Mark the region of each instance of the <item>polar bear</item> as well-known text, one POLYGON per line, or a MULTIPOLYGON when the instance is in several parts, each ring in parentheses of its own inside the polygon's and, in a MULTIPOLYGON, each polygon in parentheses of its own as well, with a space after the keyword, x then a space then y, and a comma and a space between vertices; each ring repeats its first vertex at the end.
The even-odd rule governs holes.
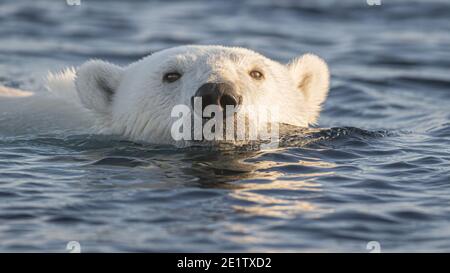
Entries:
MULTIPOLYGON (((301 127, 307 127, 317 121, 323 103, 327 96, 329 85, 329 71, 326 63, 316 55, 308 54, 296 58, 287 64, 282 64, 246 48, 205 45, 188 45, 161 50, 125 67, 121 67, 101 60, 90 60, 76 69, 68 69, 60 73, 48 75, 48 87, 50 91, 79 105, 94 115, 96 122, 96 130, 100 133, 119 135, 129 140, 159 144, 175 144, 180 141, 174 139, 172 127, 177 120, 173 115, 173 110, 178 104, 193 108, 193 98, 202 98, 202 107, 214 104, 225 111, 226 106, 244 107, 250 105, 256 105, 266 107, 276 107, 281 110, 274 122, 301 127)), ((250 116, 249 122, 254 122, 250 116)))

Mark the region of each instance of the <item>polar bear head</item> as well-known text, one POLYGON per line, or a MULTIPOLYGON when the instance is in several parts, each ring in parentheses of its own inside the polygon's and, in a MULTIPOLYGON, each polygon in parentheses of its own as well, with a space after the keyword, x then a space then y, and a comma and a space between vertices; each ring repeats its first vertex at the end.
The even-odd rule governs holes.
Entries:
POLYGON ((319 57, 309 54, 296 58, 286 65, 272 60, 248 49, 234 47, 212 46, 180 46, 157 52, 125 67, 120 67, 103 61, 95 60, 89 61, 81 66, 76 73, 75 84, 79 98, 83 106, 95 113, 102 129, 114 134, 118 134, 132 140, 156 143, 173 143, 171 128, 176 119, 171 114, 173 108, 177 105, 193 106, 192 102, 194 97, 202 97, 203 106, 210 104, 221 106, 225 109, 226 105, 240 106, 253 105, 268 107, 278 107, 280 111, 276 122, 305 127, 316 122, 323 102, 327 96, 329 83, 329 74, 327 66, 319 57))

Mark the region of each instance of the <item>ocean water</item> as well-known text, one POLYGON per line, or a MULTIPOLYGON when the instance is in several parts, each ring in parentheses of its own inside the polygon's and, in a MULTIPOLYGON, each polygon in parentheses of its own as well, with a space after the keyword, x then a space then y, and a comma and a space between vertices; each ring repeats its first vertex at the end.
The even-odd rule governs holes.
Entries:
POLYGON ((364 0, 334 1, 255 0, 251 1, 105 1, 81 0, 81 6, 68 6, 65 1, 21 1, 3 0, 0 5, 0 84, 45 93, 43 79, 47 72, 78 65, 91 58, 101 58, 120 65, 130 63, 156 50, 183 44, 218 44, 248 47, 282 62, 308 52, 320 55, 328 62, 332 75, 330 96, 325 104, 318 126, 301 139, 295 139, 276 150, 225 150, 185 149, 134 143, 107 136, 90 135, 76 129, 83 124, 69 123, 70 130, 59 130, 56 123, 65 123, 40 114, 39 108, 30 114, 46 126, 44 131, 29 130, 30 111, 18 110, 15 103, 0 104, 0 252, 65 252, 68 241, 78 241, 83 252, 178 251, 344 252, 367 252, 367 242, 378 241, 382 252, 417 251, 450 252, 450 2, 433 0, 411 1, 381 1, 381 6, 369 6, 364 0))

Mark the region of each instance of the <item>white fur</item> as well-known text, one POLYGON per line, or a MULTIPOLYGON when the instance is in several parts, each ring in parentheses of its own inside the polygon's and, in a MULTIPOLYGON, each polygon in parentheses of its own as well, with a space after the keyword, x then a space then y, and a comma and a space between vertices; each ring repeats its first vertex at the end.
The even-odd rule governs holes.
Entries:
POLYGON ((58 73, 49 73, 47 77, 47 89, 53 94, 57 97, 65 100, 69 101, 78 106, 82 106, 80 99, 76 90, 75 83, 76 69, 72 67, 69 67, 58 73))
POLYGON ((315 124, 320 114, 322 104, 326 99, 329 89, 329 73, 327 64, 323 60, 316 56, 311 54, 306 54, 293 60, 288 66, 295 83, 297 87, 299 87, 304 95, 309 114, 308 117, 308 124, 315 124))
POLYGON ((33 93, 28 91, 24 91, 8 87, 2 86, 0 86, 0 97, 16 98, 25 97, 29 97, 33 95, 33 93))
POLYGON ((328 93, 329 75, 327 65, 317 56, 308 54, 296 59, 287 65, 276 62, 248 49, 234 47, 212 46, 181 46, 157 52, 126 67, 120 67, 98 60, 89 61, 77 70, 69 69, 59 74, 51 74, 48 78, 48 86, 51 91, 85 107, 96 115, 99 132, 121 135, 131 140, 173 144, 170 129, 175 119, 170 117, 173 106, 180 104, 190 105, 191 98, 199 87, 206 82, 231 82, 243 97, 243 104, 270 107, 278 107, 281 111, 278 122, 304 127, 316 122, 320 112, 320 108, 328 93), (166 83, 162 81, 164 73, 177 71, 182 74, 182 78, 173 83, 166 83), (256 81, 248 75, 252 69, 261 70, 265 76, 264 80, 256 81))

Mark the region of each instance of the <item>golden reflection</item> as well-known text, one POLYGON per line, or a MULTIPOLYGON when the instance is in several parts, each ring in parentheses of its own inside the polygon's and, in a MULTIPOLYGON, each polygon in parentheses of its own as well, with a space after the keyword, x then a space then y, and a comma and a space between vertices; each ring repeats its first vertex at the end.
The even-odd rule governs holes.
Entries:
POLYGON ((318 207, 307 201, 292 200, 273 197, 257 193, 246 191, 238 191, 231 194, 233 198, 245 200, 246 202, 250 202, 254 204, 244 206, 238 205, 232 206, 236 211, 241 212, 262 216, 284 218, 293 216, 299 213, 305 212, 318 211, 319 209, 318 207))
POLYGON ((315 158, 307 158, 296 163, 290 162, 258 161, 255 165, 256 169, 253 174, 264 172, 266 181, 249 181, 244 180, 239 183, 242 187, 230 193, 233 198, 245 201, 246 205, 234 205, 233 207, 236 211, 253 215, 270 217, 285 218, 289 218, 301 213, 307 213, 313 215, 329 212, 329 209, 320 208, 318 204, 313 204, 309 199, 320 196, 322 191, 322 185, 314 179, 318 177, 333 174, 333 172, 329 170, 334 168, 336 165, 332 163, 321 161, 315 158), (279 171, 263 172, 266 168, 282 170, 286 167, 295 165, 302 167, 311 167, 308 171, 303 173, 299 171, 294 174, 279 171))
MULTIPOLYGON (((321 191, 321 185, 315 182, 311 179, 305 180, 281 180, 282 176, 279 180, 271 180, 268 182, 261 182, 257 183, 253 182, 246 182, 242 183, 241 191, 252 190, 300 190, 317 191, 321 191)), ((276 177, 280 177, 279 173, 276 177)))
POLYGON ((190 171, 191 175, 195 173, 201 186, 229 189, 229 196, 236 201, 232 208, 237 212, 251 215, 281 218, 289 218, 299 214, 306 214, 310 217, 316 217, 321 214, 329 212, 328 208, 321 208, 319 204, 314 204, 314 200, 323 194, 322 185, 317 181, 319 177, 334 174, 333 169, 337 166, 333 163, 325 162, 317 158, 303 157, 299 156, 299 160, 291 162, 292 158, 283 159, 278 151, 270 151, 268 152, 244 153, 240 154, 226 153, 218 154, 206 161, 203 157, 201 162, 193 163, 197 168, 190 171))

